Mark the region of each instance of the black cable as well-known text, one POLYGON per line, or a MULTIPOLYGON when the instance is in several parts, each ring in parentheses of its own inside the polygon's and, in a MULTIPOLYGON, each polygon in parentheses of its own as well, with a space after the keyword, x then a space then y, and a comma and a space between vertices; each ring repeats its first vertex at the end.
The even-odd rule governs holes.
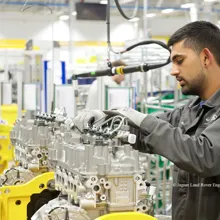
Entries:
POLYGON ((1 187, 5 185, 4 184, 7 182, 8 178, 7 175, 3 176, 5 177, 5 180, 2 182, 1 187))
POLYGON ((108 49, 109 51, 114 53, 117 54, 122 54, 129 51, 138 46, 146 45, 151 44, 153 44, 154 43, 159 45, 165 49, 167 49, 170 53, 170 51, 166 44, 160 41, 152 40, 143 41, 133 45, 125 49, 126 50, 118 51, 118 52, 113 50, 111 43, 110 36, 110 1, 108 1, 107 10, 107 23, 106 21, 107 27, 107 39, 108 49))
POLYGON ((10 169, 6 171, 4 176, 5 178, 5 179, 2 183, 1 185, 3 186, 7 181, 8 179, 7 173, 11 171, 11 170, 15 170, 17 173, 17 179, 20 179, 20 171, 14 168, 10 168, 10 169))
POLYGON ((52 212, 58 209, 65 210, 65 219, 63 220, 69 220, 69 212, 68 208, 64 207, 55 207, 49 211, 47 217, 52 220, 52 217, 50 215, 52 212))
MULTIPOLYGON (((111 43, 110 36, 110 0, 108 0, 107 7, 107 16, 106 20, 108 21, 106 21, 107 27, 107 40, 108 48, 108 52, 111 52, 117 54, 121 54, 120 50, 119 52, 113 50, 111 43)), ((110 53, 108 56, 109 60, 110 58, 110 53)))
POLYGON ((32 5, 26 6, 21 9, 22 13, 23 12, 29 9, 37 6, 41 6, 47 8, 49 10, 50 14, 53 14, 53 12, 51 8, 44 4, 34 4, 32 5))
MULTIPOLYGON (((126 74, 136 72, 146 72, 150 70, 159 68, 164 66, 170 63, 170 56, 168 56, 167 60, 159 64, 153 64, 143 63, 138 65, 132 66, 127 66, 111 67, 107 69, 100 70, 89 72, 73 75, 72 78, 73 80, 77 80, 79 78, 91 77, 91 76, 95 77, 106 76, 112 76, 118 74, 126 74)), ((136 47, 141 45, 156 44, 167 50, 169 53, 171 52, 167 45, 164 43, 160 41, 154 40, 150 40, 148 41, 143 41, 133 45, 122 51, 119 53, 124 53, 129 51, 136 47)))
POLYGON ((124 52, 130 51, 132 49, 138 46, 146 45, 151 44, 157 44, 159 45, 170 52, 170 50, 165 43, 164 43, 160 41, 154 40, 146 40, 148 41, 143 41, 133 45, 127 48, 124 52))
MULTIPOLYGON (((138 10, 139 4, 139 0, 136 0, 135 5, 135 6, 132 16, 130 17, 127 16, 122 9, 118 1, 119 0, 115 0, 115 3, 120 13, 125 19, 129 20, 133 19, 136 15, 138 10)), ((109 1, 110 3, 110 0, 109 1)))
MULTIPOLYGON (((121 54, 125 52, 123 51, 114 51, 111 44, 110 35, 110 5, 111 7, 110 2, 110 0, 108 0, 107 7, 107 15, 106 19, 107 29, 107 40, 108 48, 108 52, 111 52, 115 54, 121 54)), ((135 17, 138 9, 138 4, 139 6, 138 1, 140 0, 136 0, 134 13, 133 14, 131 18, 127 17, 121 8, 120 4, 119 4, 118 0, 115 0, 115 3, 118 9, 121 14, 125 19, 129 20, 135 17)), ((108 57, 110 60, 110 55, 108 57)))
MULTIPOLYGON (((107 7, 106 23, 107 25, 107 37, 108 51, 111 51, 112 47, 111 49, 110 33, 110 0, 108 0, 107 7)), ((108 58, 110 59, 110 55, 108 58)), ((114 53, 113 50, 112 52, 114 53)))
MULTIPOLYGON (((144 41, 133 45, 122 51, 114 51, 111 44, 110 35, 110 0, 108 0, 107 7, 107 22, 106 20, 107 28, 107 37, 108 51, 117 54, 122 54, 138 46, 154 43, 156 43, 163 47, 163 48, 167 49, 166 45, 158 41, 144 41)), ((128 17, 123 11, 118 0, 115 0, 115 3, 120 13, 125 19, 129 20, 135 17, 136 16, 139 5, 139 0, 136 0, 135 4, 135 8, 132 17, 128 17)), ((110 56, 109 57, 110 59, 110 56)))

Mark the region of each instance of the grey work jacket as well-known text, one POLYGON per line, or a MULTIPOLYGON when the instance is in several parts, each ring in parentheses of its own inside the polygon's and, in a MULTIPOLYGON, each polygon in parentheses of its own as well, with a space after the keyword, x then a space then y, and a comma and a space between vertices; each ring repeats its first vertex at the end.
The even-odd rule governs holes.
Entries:
POLYGON ((163 156, 174 163, 172 203, 172 220, 220 220, 220 90, 218 90, 211 98, 204 103, 202 107, 200 105, 200 98, 191 99, 188 104, 171 112, 162 114, 157 117, 149 115, 145 118, 141 125, 141 144, 139 150, 143 152, 158 154, 163 156))

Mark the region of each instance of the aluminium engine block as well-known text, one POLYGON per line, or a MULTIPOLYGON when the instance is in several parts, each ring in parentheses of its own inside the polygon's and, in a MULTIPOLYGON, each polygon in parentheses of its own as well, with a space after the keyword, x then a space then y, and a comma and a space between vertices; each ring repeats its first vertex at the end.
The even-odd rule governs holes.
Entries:
MULTIPOLYGON (((70 126, 66 126, 65 123, 61 125, 60 132, 55 135, 53 140, 48 146, 48 158, 55 171, 55 188, 61 192, 60 197, 52 201, 40 209, 32 219, 54 220, 65 219, 63 216, 70 220, 77 219, 94 219, 100 216, 108 213, 128 211, 134 211, 149 214, 153 214, 153 201, 154 189, 145 178, 144 163, 139 159, 141 158, 137 150, 133 150, 131 144, 135 143, 135 136, 129 132, 129 128, 126 118, 119 116, 115 116, 105 121, 98 125, 85 129, 83 133, 79 134, 76 130, 72 130, 70 126), (76 210, 78 210, 78 214, 76 216, 76 210)), ((68 124, 72 124, 70 118, 68 124)))
POLYGON ((55 113, 57 114, 48 115, 43 113, 36 116, 35 120, 25 119, 27 118, 18 119, 15 124, 13 129, 10 134, 11 141, 14 146, 14 151, 15 159, 18 165, 8 169, 4 171, 4 173, 1 177, 0 181, 0 185, 16 185, 23 184, 28 182, 36 176, 42 173, 47 172, 51 170, 48 161, 48 145, 52 138, 53 140, 53 134, 59 130, 60 124, 64 122, 65 118, 64 113, 60 112, 55 113))

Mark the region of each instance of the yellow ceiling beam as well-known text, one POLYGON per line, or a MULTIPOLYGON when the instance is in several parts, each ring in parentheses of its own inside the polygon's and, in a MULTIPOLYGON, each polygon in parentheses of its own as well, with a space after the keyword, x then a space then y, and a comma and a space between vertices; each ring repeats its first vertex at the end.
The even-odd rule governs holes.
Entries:
POLYGON ((6 48, 21 49, 25 49, 26 40, 16 39, 0 39, 0 48, 6 48))
MULTIPOLYGON (((26 48, 26 44, 27 40, 19 39, 0 39, 0 48, 9 49, 24 49, 26 48)), ((39 50, 39 47, 38 46, 34 46, 33 49, 34 50, 39 50)))

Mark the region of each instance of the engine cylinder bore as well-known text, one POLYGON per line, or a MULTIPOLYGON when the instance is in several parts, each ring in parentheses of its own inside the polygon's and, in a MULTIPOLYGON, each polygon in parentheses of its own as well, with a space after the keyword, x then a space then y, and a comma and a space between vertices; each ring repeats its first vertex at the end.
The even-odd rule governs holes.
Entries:
POLYGON ((97 193, 97 194, 101 193, 101 186, 97 184, 93 186, 93 192, 97 193))

